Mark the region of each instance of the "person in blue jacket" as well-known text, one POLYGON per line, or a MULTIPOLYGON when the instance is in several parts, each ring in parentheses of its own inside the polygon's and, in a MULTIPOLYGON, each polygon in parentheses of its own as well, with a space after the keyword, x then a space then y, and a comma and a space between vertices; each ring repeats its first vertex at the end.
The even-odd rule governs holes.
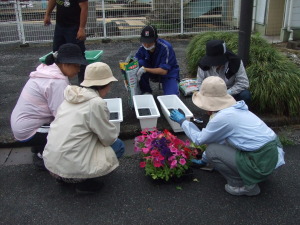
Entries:
POLYGON ((179 94, 179 90, 178 85, 180 79, 179 76, 179 66, 178 66, 175 53, 171 44, 167 41, 158 37, 157 31, 155 27, 150 25, 147 25, 142 29, 140 41, 142 45, 138 50, 135 56, 138 60, 139 64, 139 69, 137 73, 137 77, 139 82, 140 89, 142 94, 148 93, 152 93, 152 90, 150 86, 149 79, 153 82, 158 82, 162 83, 164 95, 176 94, 177 95, 179 94))

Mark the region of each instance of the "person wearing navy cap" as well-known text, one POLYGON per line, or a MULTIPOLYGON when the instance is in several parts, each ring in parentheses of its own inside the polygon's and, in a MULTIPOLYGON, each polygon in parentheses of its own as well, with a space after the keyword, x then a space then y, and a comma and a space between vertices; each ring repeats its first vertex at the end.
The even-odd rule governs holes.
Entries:
POLYGON ((242 60, 235 54, 226 48, 226 43, 222 40, 209 40, 206 45, 206 55, 200 60, 198 69, 197 74, 197 81, 200 90, 203 81, 206 77, 213 76, 217 76, 221 78, 225 81, 227 88, 227 93, 234 97, 236 101, 244 100, 247 105, 251 102, 251 94, 249 90, 249 82, 242 60))
POLYGON ((140 91, 141 89, 142 94, 148 93, 152 93, 152 90, 150 86, 149 80, 162 83, 164 95, 168 95, 172 94, 179 95, 179 91, 178 84, 180 79, 179 74, 179 68, 176 57, 175 53, 171 44, 167 41, 158 37, 157 31, 155 27, 151 25, 146 25, 142 30, 140 39, 141 45, 137 52, 135 56, 138 60, 140 68, 137 73, 137 77, 139 81, 140 91))

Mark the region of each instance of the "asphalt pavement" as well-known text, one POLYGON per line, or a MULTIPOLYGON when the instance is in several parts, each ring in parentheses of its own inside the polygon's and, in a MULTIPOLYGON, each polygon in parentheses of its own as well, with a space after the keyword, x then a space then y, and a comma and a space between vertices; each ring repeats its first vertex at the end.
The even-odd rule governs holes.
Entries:
MULTIPOLYGON (((105 43, 99 42, 92 42, 87 44, 87 50, 105 50, 101 60, 110 65, 114 74, 119 81, 113 87, 111 92, 107 98, 122 97, 124 120, 121 124, 120 137, 125 140, 126 148, 125 156, 120 160, 120 166, 112 173, 98 179, 106 184, 98 194, 90 196, 78 196, 72 187, 65 187, 57 184, 51 176, 46 172, 35 170, 32 164, 31 153, 29 147, 22 147, 13 137, 9 123, 10 114, 29 75, 39 63, 38 58, 51 51, 51 46, 47 44, 32 44, 28 47, 21 48, 17 45, 0 45, 1 56, 0 61, 0 133, 0 224, 170 224, 295 224, 299 224, 300 218, 299 200, 300 180, 299 176, 300 164, 300 145, 284 147, 286 154, 286 164, 277 170, 264 182, 260 184, 261 194, 255 197, 240 197, 232 196, 225 192, 224 187, 226 183, 223 177, 216 172, 210 172, 194 169, 194 179, 171 183, 154 182, 144 175, 143 170, 139 168, 139 156, 133 152, 133 137, 140 133, 140 124, 134 112, 127 103, 127 93, 123 83, 123 78, 118 65, 119 60, 124 60, 128 54, 138 48, 138 40, 105 43)), ((181 70, 181 77, 187 77, 185 51, 190 39, 170 39, 174 47, 181 70)), ((276 127, 296 122, 288 118, 260 116, 270 127, 276 127)), ((190 97, 180 96, 182 100, 196 117, 204 117, 203 112, 193 105, 190 97)), ((157 123, 159 129, 171 129, 168 123, 162 114, 157 123)), ((162 93, 157 84, 153 84, 155 100, 162 93)), ((180 138, 185 139, 185 135, 178 133, 180 138)), ((71 82, 76 84, 76 79, 71 82)))

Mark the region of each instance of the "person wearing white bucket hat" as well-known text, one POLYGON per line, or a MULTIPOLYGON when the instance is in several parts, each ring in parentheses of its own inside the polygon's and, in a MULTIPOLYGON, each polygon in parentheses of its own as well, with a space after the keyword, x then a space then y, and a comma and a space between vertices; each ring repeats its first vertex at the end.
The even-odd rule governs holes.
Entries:
POLYGON ((64 96, 65 99, 59 108, 55 119, 50 127, 47 143, 43 155, 45 166, 56 179, 61 183, 75 183, 76 192, 82 194, 91 194, 96 192, 103 186, 92 178, 103 176, 111 172, 119 166, 118 158, 122 156, 124 152, 124 143, 118 137, 119 134, 115 125, 109 121, 110 114, 105 100, 102 100, 110 90, 111 83, 117 81, 108 65, 101 62, 97 62, 91 64, 86 67, 84 80, 81 84, 82 87, 74 86, 69 86, 65 89, 64 96))
POLYGON ((257 195, 261 192, 258 183, 264 180, 277 168, 285 163, 284 158, 284 152, 280 142, 273 130, 268 127, 265 123, 250 111, 244 101, 236 101, 232 96, 228 94, 225 82, 220 77, 212 76, 204 79, 200 91, 193 94, 192 100, 195 105, 202 109, 207 111, 211 118, 205 128, 200 131, 196 125, 186 120, 184 115, 177 110, 171 112, 170 119, 180 124, 186 134, 196 145, 208 144, 201 160, 193 160, 194 163, 204 166, 208 163, 224 176, 227 181, 225 188, 227 192, 233 195, 243 195, 252 196, 257 195))
POLYGON ((200 90, 200 88, 204 79, 210 76, 218 76, 223 79, 226 84, 227 88, 227 93, 233 96, 237 101, 244 100, 248 106, 251 100, 251 94, 249 90, 249 81, 242 60, 235 54, 228 49, 227 48, 225 42, 222 40, 211 40, 206 43, 206 55, 199 61, 199 65, 197 73, 197 82, 200 90))

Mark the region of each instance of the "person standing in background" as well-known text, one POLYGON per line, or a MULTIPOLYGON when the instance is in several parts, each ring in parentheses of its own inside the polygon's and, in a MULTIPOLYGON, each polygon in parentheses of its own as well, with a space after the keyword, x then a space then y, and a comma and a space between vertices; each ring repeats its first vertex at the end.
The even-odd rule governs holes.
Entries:
MULTIPOLYGON (((51 24, 51 14, 56 6, 56 22, 53 41, 53 52, 56 52, 62 44, 69 43, 77 44, 80 48, 83 56, 85 56, 85 41, 86 37, 85 28, 87 22, 88 12, 88 0, 49 0, 46 12, 44 18, 44 25, 47 26, 51 24)), ((85 65, 81 65, 80 70, 78 74, 78 85, 84 80, 85 65)))

